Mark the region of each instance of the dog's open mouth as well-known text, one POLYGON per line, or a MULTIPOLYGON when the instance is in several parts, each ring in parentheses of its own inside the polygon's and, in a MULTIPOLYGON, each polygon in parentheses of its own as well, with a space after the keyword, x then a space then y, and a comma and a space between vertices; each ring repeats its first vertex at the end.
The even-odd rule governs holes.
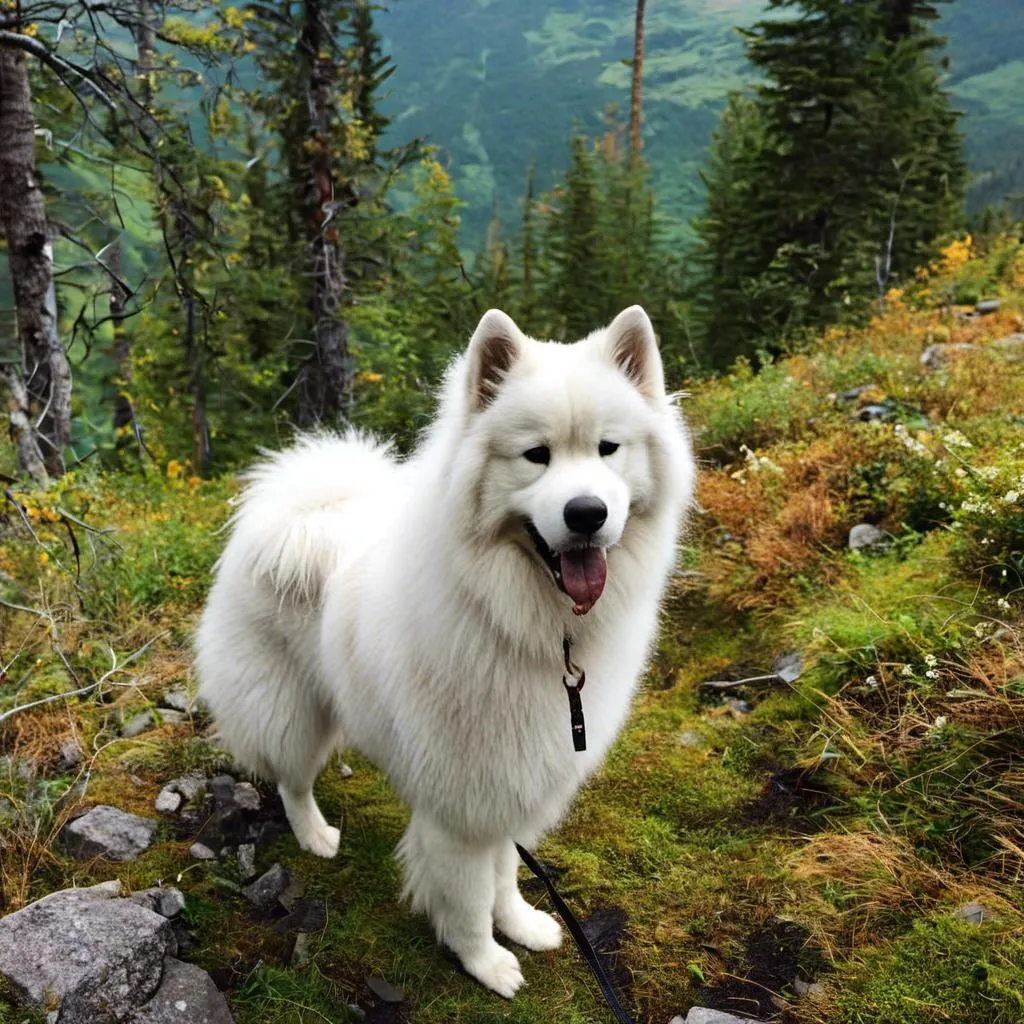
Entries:
POLYGON ((525 526, 538 554, 548 567, 558 587, 574 601, 573 613, 577 615, 587 614, 602 595, 607 577, 607 564, 605 551, 602 547, 590 546, 572 548, 557 554, 550 548, 532 522, 527 520, 525 526))

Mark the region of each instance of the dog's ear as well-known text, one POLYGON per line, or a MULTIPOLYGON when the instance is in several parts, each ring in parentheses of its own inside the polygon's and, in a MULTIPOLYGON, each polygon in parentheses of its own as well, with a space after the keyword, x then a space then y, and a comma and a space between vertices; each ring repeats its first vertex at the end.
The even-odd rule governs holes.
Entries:
POLYGON ((490 309, 483 315, 470 341, 468 352, 471 406, 476 411, 484 408, 492 402, 497 395, 500 384, 521 352, 523 335, 510 317, 500 310, 490 309))
POLYGON ((649 318, 642 306, 634 305, 621 312, 606 329, 605 336, 607 349, 612 360, 633 383, 641 393, 648 397, 664 397, 665 391, 663 367, 654 330, 649 318))

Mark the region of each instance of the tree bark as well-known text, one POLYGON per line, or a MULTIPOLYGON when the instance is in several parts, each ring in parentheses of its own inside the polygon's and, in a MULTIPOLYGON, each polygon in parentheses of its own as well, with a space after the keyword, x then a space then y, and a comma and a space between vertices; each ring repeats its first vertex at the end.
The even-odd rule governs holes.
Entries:
MULTIPOLYGON (((117 368, 118 388, 114 406, 113 423, 118 442, 122 444, 128 427, 133 434, 137 431, 136 414, 130 396, 132 377, 131 340, 124 328, 126 296, 119 282, 121 263, 121 242, 120 237, 110 251, 109 265, 117 276, 112 278, 109 294, 109 307, 113 330, 113 357, 117 368)), ((138 7, 138 20, 131 26, 136 48, 135 67, 141 103, 148 113, 153 103, 153 87, 151 79, 153 69, 156 37, 154 24, 155 16, 151 0, 140 0, 138 7)))
POLYGON ((341 204, 336 196, 331 154, 331 102, 336 76, 332 52, 334 45, 320 0, 306 0, 303 31, 298 44, 307 84, 309 175, 305 183, 307 240, 312 276, 311 306, 314 348, 313 357, 303 366, 299 419, 302 426, 344 419, 351 393, 353 368, 348 346, 347 324, 341 312, 346 289, 344 258, 337 217, 341 204))
POLYGON ((35 434, 48 476, 58 478, 64 471, 63 450, 70 440, 72 383, 69 364, 59 336, 50 240, 44 202, 36 166, 34 123, 27 66, 24 53, 0 46, 0 218, 7 240, 9 262, 16 308, 16 322, 21 347, 26 421, 25 428, 35 434))
POLYGON ((49 483, 49 477, 35 431, 32 427, 29 415, 29 402, 20 371, 16 366, 7 365, 0 373, 0 378, 6 383, 9 396, 8 425, 11 438, 15 444, 19 468, 29 476, 38 487, 45 488, 49 483))
POLYGON ((642 94, 644 51, 644 25, 646 0, 636 0, 635 24, 630 107, 630 154, 633 159, 638 159, 641 155, 643 146, 642 131, 642 94))

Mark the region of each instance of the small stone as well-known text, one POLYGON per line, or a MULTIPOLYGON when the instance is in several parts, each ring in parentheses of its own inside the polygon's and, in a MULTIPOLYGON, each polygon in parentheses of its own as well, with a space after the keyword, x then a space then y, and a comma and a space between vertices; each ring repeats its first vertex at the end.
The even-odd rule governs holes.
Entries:
POLYGON ((58 763, 59 768, 63 771, 69 771, 78 765, 83 760, 83 753, 77 740, 73 737, 69 737, 61 746, 59 754, 58 763))
POLYGON ((405 995, 401 990, 392 985, 384 979, 379 977, 369 977, 366 983, 372 994, 381 1000, 388 1003, 400 1003, 405 1001, 405 995))
POLYGON ((892 415, 892 411, 888 406, 879 404, 871 404, 863 407, 855 413, 855 418, 862 422, 879 421, 887 419, 892 415))
POLYGON ((972 901, 957 908, 953 913, 954 917, 974 925, 979 926, 991 916, 988 910, 979 901, 972 901))
POLYGON ((221 775, 210 779, 207 784, 208 791, 213 795, 214 801, 218 808, 228 807, 234 803, 235 780, 231 776, 221 775))
POLYGON ((272 867, 255 881, 242 889, 243 894, 255 908, 265 913, 270 913, 276 909, 278 904, 288 909, 292 907, 301 890, 299 884, 288 871, 276 862, 272 867))
POLYGON ((680 746, 689 749, 698 749, 704 745, 704 741, 702 736, 697 730, 685 730, 679 734, 678 741, 680 746))
POLYGON ((165 692, 161 700, 161 707, 175 710, 179 712, 187 714, 191 712, 193 707, 193 699, 185 687, 174 687, 165 692))
POLYGON ((836 397, 836 402, 844 402, 853 401, 860 397, 863 393, 874 386, 871 384, 863 384, 839 393, 836 397))
POLYGON ((189 850, 190 855, 195 859, 208 861, 217 859, 216 853, 203 843, 196 842, 192 844, 189 850))
POLYGON ((741 1017, 723 1011, 698 1007, 694 1007, 689 1012, 683 1024, 752 1024, 753 1019, 748 1017, 741 1017))
POLYGON ((68 823, 62 831, 63 843, 69 855, 77 859, 89 859, 100 857, 121 862, 135 860, 151 843, 157 827, 156 821, 125 812, 115 807, 100 805, 68 823))
POLYGON ((160 985, 150 1001, 136 1011, 129 1019, 131 1024, 234 1024, 225 999, 208 974, 199 967, 168 957, 164 962, 160 985))
POLYGON ((155 887, 134 893, 129 897, 132 901, 153 911, 166 918, 172 918, 178 915, 185 907, 185 898, 181 891, 173 887, 155 887))
POLYGON ((155 725, 155 716, 152 710, 146 710, 135 715, 124 724, 121 729, 121 736, 127 738, 133 738, 150 729, 155 725))
POLYGON ((244 882, 253 877, 255 873, 255 857, 256 849, 254 844, 249 843, 239 845, 236 855, 240 879, 241 878, 244 882))
POLYGON ((186 802, 192 802, 207 786, 207 779, 200 775, 194 774, 172 780, 163 788, 179 793, 186 802))
POLYGON ((233 799, 236 805, 243 810, 250 811, 255 811, 259 810, 261 803, 260 795, 254 786, 248 782, 239 782, 234 786, 233 799))
POLYGON ((998 311, 1002 304, 1002 299, 994 298, 996 299, 987 299, 978 301, 975 306, 975 311, 980 315, 987 315, 998 311))
POLYGON ((797 977, 793 983, 793 988, 797 995, 814 999, 824 994, 825 990, 824 986, 820 983, 808 983, 797 977))
POLYGON ((312 955, 313 937, 308 933, 304 932, 300 932, 296 935, 295 942, 291 956, 291 966, 298 967, 308 963, 312 955))
POLYGON ((752 712, 752 706, 748 701, 734 697, 730 697, 725 700, 724 704, 736 714, 744 715, 752 712))
POLYGON ((970 343, 936 343, 927 346, 920 358, 921 365, 927 370, 936 371, 945 367, 953 355, 969 351, 977 351, 980 346, 970 343))
POLYGON ((325 901, 321 899, 302 899, 296 901, 292 910, 275 924, 274 929, 282 933, 289 931, 312 933, 322 931, 327 925, 327 910, 325 901))
POLYGON ((850 531, 848 541, 849 550, 861 550, 880 547, 888 545, 888 536, 876 526, 866 523, 862 523, 854 526, 850 531))
POLYGON ((1024 333, 1015 333, 993 341, 991 346, 1000 351, 1008 360, 1016 362, 1024 359, 1024 333))
POLYGON ((173 813, 178 810, 182 802, 182 798, 181 794, 172 790, 168 786, 161 790, 156 799, 154 805, 156 810, 161 813, 173 813))
POLYGON ((345 779, 350 778, 353 774, 353 769, 346 763, 342 763, 340 770, 341 778, 345 779))
POLYGON ((804 670, 804 660, 800 652, 791 652, 780 656, 773 662, 772 671, 785 683, 792 683, 801 676, 804 670))

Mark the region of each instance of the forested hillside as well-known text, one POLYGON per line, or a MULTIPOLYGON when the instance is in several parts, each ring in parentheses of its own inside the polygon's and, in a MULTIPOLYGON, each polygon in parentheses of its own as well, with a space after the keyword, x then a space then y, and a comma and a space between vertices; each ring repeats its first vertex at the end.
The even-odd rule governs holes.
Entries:
MULTIPOLYGON (((425 0, 400 0, 380 20, 398 67, 387 104, 399 134, 423 134, 451 159, 457 194, 467 202, 464 240, 477 247, 496 203, 506 221, 515 216, 528 165, 536 162, 538 186, 548 187, 568 163, 564 140, 575 127, 589 134, 600 132, 608 105, 625 110, 632 48, 632 5, 613 0, 525 0, 515 3, 470 0, 457 6, 425 0)), ((700 168, 728 93, 754 80, 736 26, 750 26, 768 6, 761 0, 675 0, 649 4, 646 71, 646 150, 663 213, 681 233, 702 205, 700 168)), ((941 33, 949 37, 949 85, 964 116, 968 159, 975 177, 968 199, 973 210, 1024 190, 1024 81, 1024 15, 1017 0, 958 0, 942 10, 941 33)))
MULTIPOLYGON (((700 475, 640 692, 609 756, 538 851, 581 916, 630 1012, 644 1024, 1022 1024, 1024 1008, 1024 224, 1007 194, 1021 185, 1024 25, 1017 0, 711 0, 562 3, 401 0, 388 12, 365 0, 266 0, 198 6, 190 0, 0 0, 0 924, 0 1024, 233 1024, 592 1024, 609 1018, 593 979, 572 947, 521 953, 527 985, 508 1003, 464 975, 405 901, 395 848, 409 813, 377 766, 341 750, 318 780, 316 796, 341 842, 330 861, 301 850, 272 781, 247 778, 197 693, 193 638, 243 485, 239 471, 305 432, 361 430, 387 439, 402 460, 434 417, 439 383, 487 309, 499 306, 530 336, 572 343, 638 302, 653 322, 667 386, 690 424, 700 475)), ((501 317, 466 413, 446 418, 443 443, 478 442, 477 414, 500 390, 518 338, 501 317)), ((518 506, 487 535, 478 522, 444 599, 475 601, 481 560, 530 530, 518 506)), ((645 325, 643 367, 628 343, 599 371, 638 407, 664 400, 645 325)), ((282 629, 316 611, 311 572, 294 584, 270 569, 265 620, 282 629)), ((419 531, 420 491, 406 541, 459 545, 471 515, 419 531)), ((645 479, 659 470, 650 445, 600 439, 590 464, 636 448, 645 479)), ((326 563, 337 532, 317 489, 310 501, 326 563)), ((433 574, 395 600, 433 614, 433 574)), ((546 473, 548 444, 497 457, 546 473)), ((398 562, 377 528, 365 576, 398 562)), ((497 649, 465 628, 436 645, 497 649)), ((321 475, 345 490, 356 473, 332 462, 321 475)), ((593 547, 560 555, 604 564, 593 547)), ((269 542, 252 561, 279 565, 269 542)))

